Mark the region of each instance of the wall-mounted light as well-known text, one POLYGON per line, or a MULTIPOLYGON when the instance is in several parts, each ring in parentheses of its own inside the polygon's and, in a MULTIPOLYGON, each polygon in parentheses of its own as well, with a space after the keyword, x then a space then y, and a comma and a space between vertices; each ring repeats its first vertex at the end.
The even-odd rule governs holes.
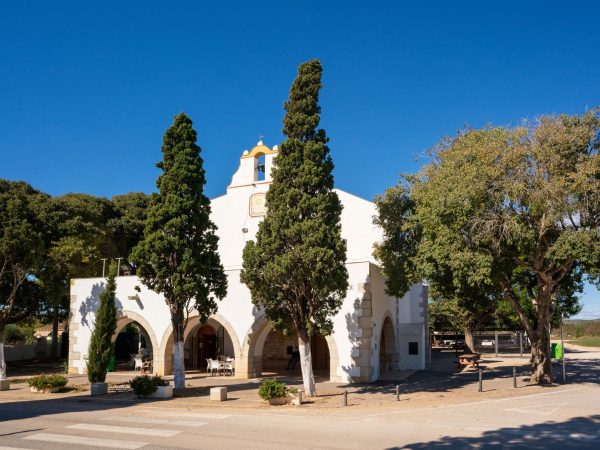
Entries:
POLYGON ((242 233, 248 233, 248 228, 244 228, 246 227, 242 228, 242 233))
POLYGON ((138 294, 136 293, 137 294, 131 295, 128 296, 128 300, 140 301, 140 298, 138 294))

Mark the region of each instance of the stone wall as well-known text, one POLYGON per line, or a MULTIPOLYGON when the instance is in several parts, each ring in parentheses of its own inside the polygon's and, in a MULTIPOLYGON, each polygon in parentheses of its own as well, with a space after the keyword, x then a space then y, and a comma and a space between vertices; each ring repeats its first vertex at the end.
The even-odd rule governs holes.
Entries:
POLYGON ((272 330, 267 337, 263 348, 262 357, 262 367, 267 370, 282 369, 286 368, 291 355, 287 353, 287 348, 288 346, 292 347, 292 351, 298 344, 297 337, 294 335, 287 336, 280 332, 272 330))

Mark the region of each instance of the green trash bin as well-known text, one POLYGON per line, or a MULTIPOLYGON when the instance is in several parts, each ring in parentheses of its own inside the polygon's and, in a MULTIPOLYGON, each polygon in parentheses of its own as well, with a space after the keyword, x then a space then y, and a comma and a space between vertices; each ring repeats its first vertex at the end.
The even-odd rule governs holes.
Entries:
POLYGON ((107 368, 107 372, 114 372, 115 370, 115 356, 113 353, 110 358, 109 363, 107 368))
POLYGON ((551 353, 550 355, 552 359, 556 359, 556 349, 557 343, 551 343, 551 353))
POLYGON ((555 343, 557 344, 552 344, 553 346, 553 358, 558 359, 562 359, 564 354, 563 348, 561 343, 555 343))

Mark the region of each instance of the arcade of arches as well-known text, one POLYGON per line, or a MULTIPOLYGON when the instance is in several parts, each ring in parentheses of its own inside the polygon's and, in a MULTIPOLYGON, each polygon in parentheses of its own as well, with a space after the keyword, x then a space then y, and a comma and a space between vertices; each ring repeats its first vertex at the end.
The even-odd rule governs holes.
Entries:
MULTIPOLYGON (((296 336, 285 336, 281 333, 272 329, 263 318, 258 319, 255 325, 256 329, 246 336, 244 348, 240 348, 238 339, 232 326, 222 317, 215 315, 202 324, 197 316, 190 319, 184 333, 184 350, 186 371, 206 371, 207 359, 215 359, 221 357, 230 357, 234 359, 235 375, 239 378, 249 378, 262 376, 263 372, 269 373, 285 371, 291 358, 291 353, 299 346, 296 336)), ((311 349, 313 357, 313 369, 316 375, 328 378, 337 365, 337 350, 331 356, 330 349, 334 339, 329 337, 313 336, 311 340, 311 349)), ((155 371, 160 374, 171 374, 173 365, 173 334, 168 329, 155 361, 155 371)), ((300 372, 300 363, 298 362, 294 370, 300 372)))

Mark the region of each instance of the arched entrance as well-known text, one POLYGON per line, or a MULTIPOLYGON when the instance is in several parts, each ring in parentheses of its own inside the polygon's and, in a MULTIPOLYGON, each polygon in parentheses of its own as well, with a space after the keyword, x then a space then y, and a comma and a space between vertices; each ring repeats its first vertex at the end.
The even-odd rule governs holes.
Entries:
MULTIPOLYGON (((186 371, 204 371, 207 365, 206 358, 216 359, 221 356, 229 356, 235 359, 236 372, 239 365, 239 360, 241 353, 239 340, 233 328, 228 321, 218 314, 213 314, 205 323, 201 323, 198 316, 190 317, 184 332, 184 360, 186 371)), ((163 337, 158 356, 157 367, 161 366, 158 373, 165 374, 171 374, 173 365, 173 337, 172 328, 170 325, 163 337)))
MULTIPOLYGON (((262 352, 262 372, 279 372, 290 369, 300 372, 300 362, 289 364, 294 351, 298 350, 298 340, 296 335, 285 335, 278 331, 271 329, 266 338, 262 352), (292 364, 294 368, 291 368, 292 364)), ((328 376, 330 363, 329 349, 326 341, 324 337, 320 335, 311 336, 311 350, 313 366, 313 371, 323 376, 328 376)))
POLYGON ((380 374, 388 371, 397 369, 398 363, 398 354, 396 346, 396 341, 393 324, 389 316, 386 316, 382 325, 381 332, 379 350, 379 360, 380 374))
POLYGON ((140 358, 151 362, 158 347, 158 344, 152 328, 142 317, 135 313, 126 311, 121 311, 118 316, 116 329, 112 339, 115 344, 115 358, 116 362, 115 367, 115 371, 130 370, 135 369, 134 358, 140 358))
MULTIPOLYGON (((260 377, 266 374, 280 373, 286 373, 291 354, 298 346, 298 341, 295 335, 286 336, 279 332, 275 331, 262 315, 255 323, 247 335, 242 350, 242 366, 239 374, 249 378, 260 377)), ((318 336, 311 337, 311 350, 313 357, 313 369, 323 380, 339 381, 341 377, 337 376, 338 356, 337 347, 333 336, 318 336)), ((296 363, 295 370, 300 374, 300 363, 296 363)))

